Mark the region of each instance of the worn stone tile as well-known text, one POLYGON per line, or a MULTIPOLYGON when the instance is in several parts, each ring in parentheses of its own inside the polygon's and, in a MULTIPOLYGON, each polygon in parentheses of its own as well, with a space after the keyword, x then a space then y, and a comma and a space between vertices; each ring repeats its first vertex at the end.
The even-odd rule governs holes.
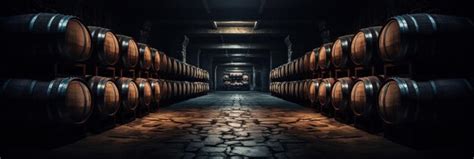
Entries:
POLYGON ((209 136, 203 141, 205 145, 209 145, 214 146, 216 145, 224 142, 224 140, 220 139, 222 138, 211 136, 209 136))
POLYGON ((205 146, 207 147, 202 147, 201 150, 203 152, 211 153, 212 152, 224 152, 226 149, 226 147, 211 147, 205 146))
POLYGON ((252 157, 268 157, 272 156, 271 152, 270 151, 267 147, 263 146, 258 146, 256 147, 234 147, 232 151, 232 153, 234 153, 245 156, 252 157))
POLYGON ((242 145, 245 146, 249 147, 252 146, 256 146, 257 145, 256 141, 251 140, 249 141, 241 141, 242 145))

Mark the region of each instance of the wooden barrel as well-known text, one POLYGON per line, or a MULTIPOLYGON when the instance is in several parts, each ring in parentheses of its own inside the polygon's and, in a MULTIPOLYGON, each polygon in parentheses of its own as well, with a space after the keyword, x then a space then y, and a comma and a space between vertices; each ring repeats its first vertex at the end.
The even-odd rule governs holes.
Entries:
POLYGON ((168 62, 168 58, 166 54, 162 52, 159 52, 161 57, 160 58, 161 62, 160 63, 160 72, 163 73, 167 73, 169 64, 168 62))
POLYGON ((204 79, 203 70, 199 68, 198 71, 198 78, 199 80, 203 80, 204 79))
POLYGON ((161 96, 161 100, 165 100, 168 99, 169 89, 166 81, 161 79, 159 80, 160 90, 161 96))
POLYGON ((279 66, 275 68, 275 80, 279 80, 280 78, 281 67, 279 66))
POLYGON ((168 74, 173 75, 174 75, 174 59, 173 58, 168 56, 168 57, 167 61, 168 60, 167 64, 168 62, 168 68, 167 66, 168 69, 167 70, 168 74))
POLYGON ((279 82, 272 82, 272 91, 274 95, 278 95, 279 93, 279 82))
POLYGON ((291 81, 291 88, 290 97, 291 95, 292 99, 296 99, 297 97, 298 90, 296 89, 298 89, 298 85, 297 81, 291 81))
POLYGON ((186 93, 187 91, 187 95, 188 97, 192 96, 192 86, 190 82, 186 82, 186 87, 187 89, 186 93))
POLYGON ((175 91, 174 93, 173 81, 167 81, 166 83, 167 85, 168 91, 167 95, 168 93, 167 98, 168 100, 172 100, 174 97, 174 95, 175 91))
POLYGON ((190 91, 190 96, 195 96, 196 92, 195 82, 191 82, 189 83, 190 91))
POLYGON ((179 81, 178 83, 179 93, 179 98, 183 98, 185 95, 185 89, 184 82, 183 81, 179 81))
POLYGON ((26 79, 9 79, 5 81, 0 81, 0 98, 4 105, 1 112, 2 118, 5 117, 5 120, 13 120, 10 122, 25 122, 30 124, 60 124, 73 125, 85 123, 93 111, 92 99, 90 91, 84 81, 78 78, 58 78, 52 81, 45 82, 26 79))
POLYGON ((88 85, 91 90, 93 104, 94 112, 97 115, 101 117, 111 117, 115 115, 118 111, 120 107, 120 93, 117 87, 114 82, 111 78, 97 76, 93 76, 88 79, 88 85))
POLYGON ((295 75, 300 76, 302 75, 303 63, 302 58, 299 58, 295 60, 295 75))
POLYGON ((197 69, 197 76, 198 80, 202 80, 203 78, 202 73, 202 69, 198 68, 197 69))
POLYGON ((177 72, 178 76, 183 77, 184 77, 184 65, 181 61, 177 61, 178 63, 178 67, 177 72))
POLYGON ((178 75, 179 67, 179 65, 178 67, 179 63, 176 59, 172 58, 172 74, 174 75, 178 75))
POLYGON ((304 57, 300 57, 299 60, 299 71, 300 75, 304 75, 305 73, 305 72, 304 57))
POLYGON ((153 70, 158 72, 159 70, 160 72, 161 63, 162 59, 161 61, 161 56, 158 50, 154 48, 151 48, 152 64, 152 66, 153 70))
POLYGON ((139 61, 139 52, 137 43, 134 40, 134 39, 128 36, 122 35, 116 35, 118 39, 119 43, 120 51, 120 62, 123 67, 128 68, 135 68, 139 61))
MULTIPOLYGON (((318 78, 319 79, 312 79, 310 84, 309 91, 309 98, 312 105, 316 107, 319 108, 318 93, 320 85, 322 79, 318 78)), ((318 110, 320 109, 316 109, 318 110)))
POLYGON ((90 34, 86 26, 84 26, 80 19, 74 16, 46 13, 40 13, 36 14, 30 14, 7 17, 0 19, 0 29, 2 37, 1 40, 2 46, 3 58, 12 61, 4 61, 19 65, 18 60, 12 60, 15 59, 22 59, 19 61, 38 62, 47 62, 53 60, 83 61, 88 60, 91 55, 91 39, 90 34))
POLYGON ((294 81, 294 88, 293 92, 294 90, 293 95, 295 100, 299 100, 299 93, 300 95, 299 87, 300 89, 299 85, 299 81, 294 81))
POLYGON ((304 81, 303 88, 303 99, 305 102, 309 102, 310 98, 309 97, 309 93, 310 89, 311 81, 312 80, 308 79, 304 81))
POLYGON ((299 83, 298 94, 298 98, 300 101, 304 101, 305 99, 305 91, 304 93, 305 89, 305 82, 307 81, 303 80, 300 80, 299 83))
POLYGON ((283 90, 284 86, 283 88, 283 82, 278 82, 277 87, 278 96, 279 94, 280 96, 283 95, 283 90))
POLYGON ((92 41, 92 48, 93 52, 92 53, 97 62, 102 65, 108 66, 115 65, 118 61, 120 57, 119 43, 114 33, 112 33, 110 29, 93 26, 88 26, 89 31, 90 30, 92 41))
POLYGON ((174 85, 175 89, 174 87, 175 92, 174 92, 175 94, 174 95, 175 99, 179 99, 181 96, 181 81, 173 81, 174 85))
POLYGON ((137 78, 134 80, 137 84, 139 93, 139 104, 137 108, 138 112, 141 113, 145 113, 149 112, 151 103, 152 103, 153 99, 153 92, 150 84, 147 79, 141 78, 137 78))
POLYGON ((302 58, 302 64, 303 66, 302 65, 303 69, 302 67, 302 72, 305 76, 310 70, 309 61, 309 57, 311 52, 306 52, 304 56, 302 58))
POLYGON ((139 43, 137 43, 139 50, 139 64, 140 68, 144 70, 148 70, 152 67, 152 63, 153 61, 150 48, 145 44, 139 43))
POLYGON ((270 76, 269 77, 271 81, 276 80, 274 78, 275 74, 275 70, 273 68, 270 72, 270 76))
POLYGON ((192 79, 193 77, 193 66, 191 65, 187 65, 187 69, 188 75, 187 75, 189 79, 192 79))
POLYGON ((327 78, 323 79, 320 85, 318 92, 318 99, 322 110, 332 108, 331 103, 331 93, 332 87, 333 87, 336 80, 337 79, 331 78, 327 78))
MULTIPOLYGON (((469 18, 430 14, 407 14, 390 18, 383 28, 380 35, 379 46, 380 55, 383 60, 390 62, 396 62, 409 60, 409 58, 418 58, 425 59, 429 57, 431 60, 433 55, 438 55, 442 54, 445 59, 446 57, 446 52, 455 53, 462 53, 465 48, 463 44, 470 44, 464 42, 464 40, 469 41, 466 37, 471 37, 468 35, 473 35, 474 27, 474 23, 469 18)), ((450 59, 455 55, 449 57, 450 59)))
POLYGON ((193 79, 197 79, 197 75, 198 71, 197 67, 193 66, 192 69, 193 75, 193 79))
POLYGON ((319 53, 320 48, 319 50, 319 48, 315 48, 311 53, 309 59, 310 71, 313 72, 317 70, 318 68, 317 63, 318 65, 317 57, 319 53))
POLYGON ((182 70, 183 74, 183 78, 184 77, 187 79, 189 76, 189 65, 185 63, 183 63, 183 72, 182 70))
POLYGON ((184 69, 183 73, 184 71, 184 74, 185 78, 188 79, 191 77, 191 68, 189 64, 184 63, 184 67, 185 65, 184 69))
POLYGON ((159 80, 151 78, 147 80, 149 81, 152 91, 152 99, 151 106, 152 110, 157 110, 158 107, 161 100, 162 93, 161 89, 162 87, 159 80))
POLYGON ((337 119, 343 122, 347 123, 351 123, 353 120, 353 114, 352 110, 350 106, 351 98, 351 93, 353 86, 354 82, 353 78, 349 77, 343 77, 345 78, 340 78, 335 82, 331 92, 331 103, 336 114, 337 119))
POLYGON ((288 82, 284 81, 286 82, 282 82, 282 86, 281 91, 282 89, 282 95, 283 97, 289 95, 287 94, 288 86, 288 82))
POLYGON ((373 26, 375 27, 371 27, 360 29, 360 30, 354 37, 352 41, 351 48, 351 59, 354 64, 357 65, 367 66, 375 62, 377 62, 378 56, 378 43, 379 31, 381 30, 381 26, 373 26))
POLYGON ((474 104, 474 100, 473 81, 465 79, 449 79, 433 80, 421 82, 414 81, 410 79, 400 78, 389 78, 380 91, 378 98, 378 108, 379 114, 386 124, 397 124, 420 123, 431 123, 456 124, 452 121, 465 122, 466 118, 463 112, 467 110, 472 110, 471 108, 474 104), (446 106, 456 106, 456 108, 451 108, 446 106))
POLYGON ((329 69, 331 63, 330 59, 333 43, 328 43, 324 44, 320 47, 318 57, 318 67, 323 70, 329 69))
POLYGON ((331 91, 331 103, 335 110, 336 111, 342 111, 351 110, 350 105, 349 107, 350 101, 350 97, 353 85, 353 78, 349 77, 345 77, 341 78, 338 78, 333 87, 331 91))
POLYGON ((181 77, 183 77, 184 73, 183 68, 183 63, 182 62, 177 60, 177 75, 181 77))
POLYGON ((355 36, 352 34, 350 35, 340 36, 334 43, 331 54, 331 61, 333 65, 337 68, 346 68, 352 64, 352 62, 350 59, 351 50, 351 46, 352 38, 355 36))
POLYGON ((379 77, 375 76, 370 76, 366 77, 359 78, 353 83, 355 83, 351 92, 350 105, 355 116, 360 117, 368 118, 374 114, 376 114, 377 106, 377 97, 382 84, 382 80, 384 80, 379 77))
POLYGON ((294 76, 292 75, 295 75, 295 61, 294 60, 289 63, 288 64, 289 69, 288 67, 289 70, 288 71, 288 78, 292 79, 294 76))
POLYGON ((291 81, 287 83, 287 93, 286 93, 289 98, 292 98, 293 97, 293 93, 294 91, 293 90, 294 86, 293 88, 294 83, 295 82, 291 81))
POLYGON ((281 66, 280 65, 277 69, 277 78, 276 76, 277 80, 283 79, 282 78, 283 71, 281 66))
POLYGON ((128 112, 135 111, 139 103, 139 90, 137 84, 130 78, 120 77, 122 78, 118 78, 115 82, 120 93, 120 107, 121 107, 119 111, 124 112, 128 112))

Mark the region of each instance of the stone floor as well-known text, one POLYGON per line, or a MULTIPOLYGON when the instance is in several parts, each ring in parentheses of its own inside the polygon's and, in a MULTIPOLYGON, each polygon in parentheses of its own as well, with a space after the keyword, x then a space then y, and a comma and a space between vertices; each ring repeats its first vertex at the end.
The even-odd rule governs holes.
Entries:
POLYGON ((230 158, 234 159, 245 158, 379 158, 395 158, 400 159, 424 157, 425 153, 391 142, 378 135, 373 135, 327 118, 307 108, 273 97, 268 94, 253 92, 218 92, 179 103, 162 109, 157 113, 118 127, 100 134, 90 136, 72 144, 39 154, 45 158, 104 158, 111 159, 134 158, 230 158))

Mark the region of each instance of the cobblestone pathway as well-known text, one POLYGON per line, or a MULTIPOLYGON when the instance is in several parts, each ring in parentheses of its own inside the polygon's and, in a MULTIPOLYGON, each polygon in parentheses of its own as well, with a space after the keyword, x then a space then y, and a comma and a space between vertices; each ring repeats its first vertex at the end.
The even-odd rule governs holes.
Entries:
POLYGON ((267 94, 252 92, 220 92, 179 103, 162 109, 158 112, 143 118, 100 134, 88 137, 73 144, 64 146, 44 154, 47 158, 105 158, 114 159, 127 158, 233 158, 328 158, 412 158, 419 155, 417 151, 391 142, 379 136, 370 134, 327 118, 309 109, 271 96, 267 94))

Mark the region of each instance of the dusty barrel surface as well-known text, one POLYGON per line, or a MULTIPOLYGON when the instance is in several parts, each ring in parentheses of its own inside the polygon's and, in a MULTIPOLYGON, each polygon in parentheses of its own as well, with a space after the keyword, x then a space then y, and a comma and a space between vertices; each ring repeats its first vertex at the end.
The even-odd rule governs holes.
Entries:
POLYGON ((105 77, 95 76, 93 76, 88 79, 88 84, 91 91, 93 102, 94 110, 98 115, 103 116, 114 116, 118 111, 120 107, 120 93, 116 85, 113 80, 113 79, 105 77))
MULTIPOLYGON (((1 41, 4 44, 2 49, 4 58, 9 60, 14 59, 21 59, 20 62, 22 61, 30 63, 33 62, 49 62, 59 60, 63 60, 75 62, 88 60, 90 57, 92 52, 91 45, 91 39, 89 31, 86 26, 84 26, 80 19, 74 16, 46 13, 40 13, 36 14, 30 14, 13 16, 0 19, 0 31, 3 37, 1 41)), ((9 65, 19 64, 20 63, 16 60, 9 65)))
POLYGON ((378 108, 379 114, 386 124, 396 124, 419 123, 443 123, 448 124, 453 121, 465 121, 466 117, 463 112, 466 110, 470 110, 473 104, 474 91, 472 86, 473 82, 472 80, 462 79, 444 79, 419 82, 410 79, 402 78, 390 78, 383 86, 378 97, 378 108), (446 108, 447 105, 456 105, 456 109, 446 108))
POLYGON ((122 35, 116 35, 118 39, 119 43, 120 51, 120 62, 123 67, 128 68, 135 68, 139 61, 139 53, 138 46, 134 39, 128 36, 122 35))
POLYGON ((379 33, 381 29, 381 26, 373 26, 375 27, 371 27, 360 29, 360 30, 353 38, 351 45, 351 59, 354 64, 357 65, 367 66, 374 63, 375 62, 379 62, 378 59, 378 45, 379 33))
POLYGON ((118 40, 114 33, 112 33, 110 29, 93 26, 87 26, 90 31, 92 40, 93 56, 95 57, 99 64, 108 66, 113 65, 115 65, 118 61, 120 57, 120 49, 118 40))
POLYGON ((123 77, 122 78, 118 78, 115 82, 120 93, 120 107, 121 107, 119 111, 123 112, 127 112, 134 111, 137 107, 139 103, 139 90, 137 85, 131 78, 127 78, 123 77))
POLYGON ((138 44, 139 52, 139 65, 141 69, 148 70, 152 67, 152 57, 150 48, 145 44, 140 43, 136 43, 138 44))
POLYGON ((383 79, 379 77, 375 76, 370 76, 366 77, 358 78, 355 82, 353 88, 351 92, 351 103, 350 105, 352 109, 355 116, 366 117, 368 117, 375 112, 376 114, 377 106, 377 98, 379 93, 380 87, 381 89, 383 79))
POLYGON ((318 67, 323 70, 329 69, 331 63, 330 59, 333 43, 328 43, 324 44, 320 47, 318 57, 318 67))
POLYGON ((81 124, 87 121, 93 111, 92 98, 90 91, 86 84, 82 79, 76 78, 58 78, 52 81, 47 82, 25 79, 10 79, 3 81, 1 81, 0 98, 8 106, 4 107, 1 113, 6 120, 15 120, 13 122, 28 122, 26 123, 36 122, 36 124, 59 124, 74 125, 81 124), (18 115, 22 115, 22 118, 18 119, 18 115))
POLYGON ((334 43, 331 53, 331 61, 333 65, 337 68, 346 68, 351 65, 352 61, 350 59, 351 50, 351 46, 352 38, 355 36, 351 34, 352 35, 347 35, 339 37, 338 38, 334 43))

